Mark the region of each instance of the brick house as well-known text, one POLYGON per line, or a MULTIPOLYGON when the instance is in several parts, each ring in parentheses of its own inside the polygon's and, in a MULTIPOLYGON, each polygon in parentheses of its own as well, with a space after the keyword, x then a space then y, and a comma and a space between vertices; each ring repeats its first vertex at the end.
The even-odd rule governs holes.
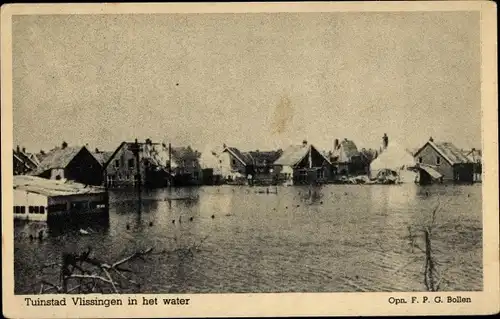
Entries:
POLYGON ((442 180, 446 181, 465 182, 470 183, 474 181, 474 169, 473 164, 456 146, 449 142, 435 142, 431 137, 419 150, 415 152, 414 157, 417 165, 422 164, 431 167, 442 175, 442 180))
POLYGON ((110 188, 131 187, 137 186, 140 180, 140 185, 151 187, 160 187, 167 186, 171 179, 168 169, 169 154, 167 145, 160 143, 154 143, 147 138, 146 142, 129 142, 125 141, 120 144, 104 165, 104 177, 105 185, 110 188), (139 149, 137 157, 134 151, 136 145, 139 149))

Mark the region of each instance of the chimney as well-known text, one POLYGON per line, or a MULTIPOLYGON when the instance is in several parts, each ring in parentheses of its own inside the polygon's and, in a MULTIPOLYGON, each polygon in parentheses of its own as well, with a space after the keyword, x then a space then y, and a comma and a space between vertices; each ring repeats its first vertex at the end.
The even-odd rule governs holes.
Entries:
POLYGON ((388 137, 386 133, 384 133, 383 140, 383 149, 386 149, 388 146, 388 137))
POLYGON ((223 144, 223 148, 224 150, 227 146, 224 142, 223 144))
POLYGON ((306 146, 307 146, 308 143, 307 140, 303 140, 302 144, 304 148, 306 146))
POLYGON ((432 137, 432 135, 429 139, 430 142, 433 142, 434 140, 432 137))
POLYGON ((22 149, 23 154, 24 153, 26 153, 26 148, 24 146, 22 149))
POLYGON ((21 146, 17 145, 16 150, 17 153, 21 152, 20 151, 20 147, 21 146))
POLYGON ((334 142, 334 150, 336 150, 339 146, 339 139, 335 139, 334 142))

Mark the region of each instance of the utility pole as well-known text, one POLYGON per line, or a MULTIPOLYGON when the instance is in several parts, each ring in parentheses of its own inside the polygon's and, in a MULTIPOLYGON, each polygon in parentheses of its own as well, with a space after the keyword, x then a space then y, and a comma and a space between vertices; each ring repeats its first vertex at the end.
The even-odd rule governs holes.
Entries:
POLYGON ((140 151, 140 146, 138 142, 138 139, 136 138, 134 143, 132 147, 132 151, 135 157, 136 167, 136 173, 135 177, 136 185, 136 189, 138 193, 139 201, 141 200, 141 184, 142 184, 140 168, 140 159, 139 155, 140 151))
POLYGON ((168 176, 169 184, 168 182, 169 187, 170 187, 172 183, 172 179, 171 162, 171 156, 172 152, 171 143, 169 143, 168 150, 169 161, 168 164, 168 176))

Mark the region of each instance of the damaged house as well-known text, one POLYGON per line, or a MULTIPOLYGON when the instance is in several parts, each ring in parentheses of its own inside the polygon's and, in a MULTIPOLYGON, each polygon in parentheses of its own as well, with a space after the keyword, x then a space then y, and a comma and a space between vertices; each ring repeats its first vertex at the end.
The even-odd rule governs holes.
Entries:
POLYGON ((315 147, 306 141, 303 141, 302 145, 293 145, 283 150, 282 154, 274 163, 275 170, 274 171, 280 180, 294 185, 301 184, 326 183, 332 178, 332 165, 327 157, 315 147))

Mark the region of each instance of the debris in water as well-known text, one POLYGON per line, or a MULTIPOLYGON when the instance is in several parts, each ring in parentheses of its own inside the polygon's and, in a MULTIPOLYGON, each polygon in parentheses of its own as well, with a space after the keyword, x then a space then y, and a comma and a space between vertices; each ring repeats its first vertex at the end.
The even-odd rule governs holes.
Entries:
POLYGON ((89 233, 89 232, 83 229, 81 229, 79 230, 80 234, 84 235, 88 235, 89 233))
POLYGON ((149 225, 150 227, 153 226, 153 222, 150 222, 149 225))
POLYGON ((210 217, 213 219, 216 217, 213 215, 210 217))
POLYGON ((193 217, 189 217, 191 218, 188 220, 193 221, 193 217))

